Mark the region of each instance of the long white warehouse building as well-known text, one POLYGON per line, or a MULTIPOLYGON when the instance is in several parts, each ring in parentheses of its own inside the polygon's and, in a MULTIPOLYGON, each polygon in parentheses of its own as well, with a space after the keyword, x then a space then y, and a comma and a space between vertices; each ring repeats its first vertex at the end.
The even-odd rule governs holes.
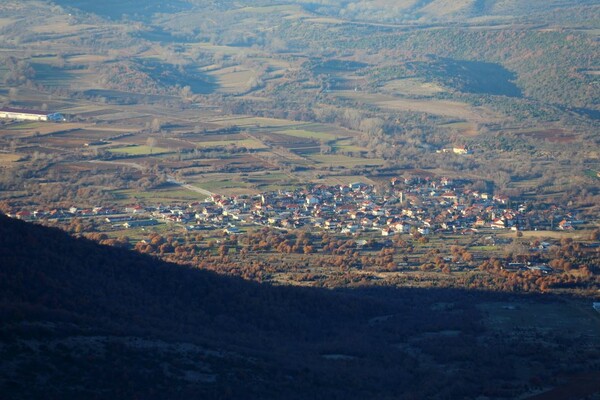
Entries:
POLYGON ((0 118, 8 119, 21 120, 44 121, 55 121, 55 122, 64 120, 64 116, 59 113, 52 113, 41 111, 21 109, 5 108, 0 108, 0 118))

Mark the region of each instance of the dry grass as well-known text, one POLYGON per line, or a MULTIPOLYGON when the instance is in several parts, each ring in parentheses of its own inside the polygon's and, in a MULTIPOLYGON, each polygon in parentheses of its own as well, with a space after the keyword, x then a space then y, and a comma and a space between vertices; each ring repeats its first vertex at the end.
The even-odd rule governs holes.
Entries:
POLYGON ((383 88, 384 90, 396 93, 412 96, 431 96, 440 93, 445 92, 445 89, 436 83, 426 82, 424 80, 416 78, 409 78, 407 79, 399 79, 388 82, 383 88))
POLYGON ((11 164, 20 160, 22 156, 17 154, 10 154, 0 153, 0 166, 5 165, 11 164))
POLYGON ((361 158, 349 157, 344 155, 336 154, 315 154, 308 157, 317 163, 327 166, 351 168, 357 166, 376 165, 380 165, 384 162, 382 159, 372 158, 361 158))
MULTIPOLYGON (((522 231, 523 238, 547 238, 554 239, 571 238, 575 240, 587 240, 590 236, 591 232, 583 230, 573 231, 543 231, 522 231)), ((515 237, 515 232, 508 232, 497 235, 499 236, 508 237, 515 237)))
POLYGON ((34 33, 47 33, 66 34, 73 33, 92 28, 94 28, 94 25, 79 24, 75 25, 71 25, 65 21, 55 21, 45 25, 41 25, 30 28, 34 33))
POLYGON ((255 75, 254 71, 240 67, 230 67, 208 72, 207 74, 215 78, 219 86, 219 91, 229 93, 237 93, 246 91, 248 88, 248 81, 255 75))
POLYGON ((472 122, 457 122, 455 123, 445 124, 440 127, 448 128, 452 131, 460 134, 464 136, 470 136, 468 137, 476 136, 478 133, 477 124, 472 122))
POLYGON ((271 127, 278 127, 298 125, 299 123, 295 121, 289 120, 272 118, 254 117, 246 116, 248 117, 242 117, 232 116, 230 117, 221 117, 210 120, 209 122, 218 123, 227 126, 231 126, 235 125, 240 126, 248 126, 271 127))
POLYGON ((90 124, 80 123, 64 123, 42 122, 19 122, 0 129, 0 136, 21 137, 21 138, 34 136, 37 134, 42 135, 46 135, 69 130, 76 129, 84 129, 91 125, 90 124))
POLYGON ((489 122, 498 120, 498 115, 489 109, 484 107, 474 107, 466 103, 446 100, 426 99, 408 99, 384 95, 345 91, 340 91, 336 94, 341 97, 360 101, 389 110, 398 111, 402 111, 421 112, 436 115, 464 119, 475 122, 489 122))
POLYGON ((75 55, 68 58, 68 62, 71 64, 81 64, 98 63, 102 63, 112 59, 111 57, 102 55, 86 54, 81 55, 75 55))
POLYGON ((0 18, 0 28, 3 28, 12 24, 16 22, 17 21, 11 18, 0 18))

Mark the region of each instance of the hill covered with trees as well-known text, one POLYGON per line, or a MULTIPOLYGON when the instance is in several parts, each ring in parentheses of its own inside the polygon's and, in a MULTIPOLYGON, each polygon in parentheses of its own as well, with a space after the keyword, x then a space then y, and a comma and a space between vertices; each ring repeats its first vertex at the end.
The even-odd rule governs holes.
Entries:
POLYGON ((464 291, 373 288, 337 291, 268 286, 164 262, 148 256, 71 237, 64 232, 0 217, 0 389, 11 398, 149 398, 474 398, 481 394, 494 398, 514 397, 536 388, 565 384, 563 374, 598 369, 598 334, 580 329, 571 331, 525 323, 500 328, 488 315, 492 310, 554 308, 566 307, 574 300, 464 291))

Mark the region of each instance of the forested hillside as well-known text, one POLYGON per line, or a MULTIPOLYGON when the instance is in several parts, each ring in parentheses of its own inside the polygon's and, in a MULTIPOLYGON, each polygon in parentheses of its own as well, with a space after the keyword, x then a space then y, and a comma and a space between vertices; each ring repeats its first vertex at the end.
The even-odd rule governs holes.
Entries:
POLYGON ((579 336, 557 329, 537 332, 535 342, 516 332, 511 336, 498 336, 479 306, 519 302, 525 308, 562 305, 564 300, 445 290, 373 289, 333 292, 324 290, 266 286, 167 263, 143 255, 72 238, 62 232, 0 217, 0 322, 0 390, 11 399, 83 397, 90 398, 187 398, 195 396, 206 398, 376 398, 473 397, 482 393, 492 397, 513 397, 539 385, 540 379, 554 382, 557 374, 580 369, 598 357, 598 336, 579 336), (524 374, 515 374, 517 364, 524 374))
MULTIPOLYGON (((409 61, 433 55, 450 59, 455 64, 463 60, 495 64, 497 69, 505 69, 515 74, 515 82, 525 95, 544 102, 557 103, 569 106, 597 108, 600 101, 597 76, 586 72, 596 70, 599 55, 598 42, 587 35, 551 30, 499 29, 490 30, 459 28, 414 30, 408 32, 401 30, 375 30, 369 35, 369 28, 357 37, 354 27, 340 28, 341 32, 333 36, 321 33, 319 24, 303 24, 301 30, 298 22, 291 21, 280 25, 281 34, 293 49, 309 48, 315 43, 342 50, 362 50, 374 55, 379 53, 392 54, 394 58, 409 61)), ((437 73, 438 79, 460 79, 460 75, 455 71, 445 69, 437 73)), ((427 66, 421 69, 428 77, 436 74, 436 67, 427 66)), ((462 73, 472 77, 477 77, 477 69, 467 70, 462 73)), ((492 71, 485 76, 494 76, 494 82, 498 79, 497 74, 492 71)), ((504 94, 502 91, 491 94, 504 94)), ((507 94, 518 93, 513 90, 507 94)))

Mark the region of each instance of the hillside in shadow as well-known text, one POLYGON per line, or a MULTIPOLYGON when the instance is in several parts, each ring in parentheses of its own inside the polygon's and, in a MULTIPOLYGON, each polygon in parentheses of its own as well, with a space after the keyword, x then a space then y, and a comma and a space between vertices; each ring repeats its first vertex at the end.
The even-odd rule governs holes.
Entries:
POLYGON ((598 335, 584 330, 534 327, 527 323, 500 326, 491 322, 489 314, 495 307, 544 307, 550 309, 565 307, 566 299, 462 291, 377 288, 332 291, 321 289, 269 286, 168 263, 130 251, 98 245, 85 239, 76 239, 59 230, 24 223, 0 216, 0 391, 12 399, 33 398, 146 398, 281 398, 292 399, 334 398, 475 398, 482 394, 491 398, 513 398, 531 389, 558 385, 563 374, 599 369, 598 335))
POLYGON ((113 19, 118 19, 125 16, 135 19, 146 19, 157 13, 172 13, 184 11, 191 9, 191 4, 184 0, 172 0, 167 2, 154 0, 141 2, 134 0, 107 0, 100 2, 92 0, 79 0, 75 1, 69 0, 56 0, 55 3, 61 6, 76 8, 86 12, 95 14, 113 19))

